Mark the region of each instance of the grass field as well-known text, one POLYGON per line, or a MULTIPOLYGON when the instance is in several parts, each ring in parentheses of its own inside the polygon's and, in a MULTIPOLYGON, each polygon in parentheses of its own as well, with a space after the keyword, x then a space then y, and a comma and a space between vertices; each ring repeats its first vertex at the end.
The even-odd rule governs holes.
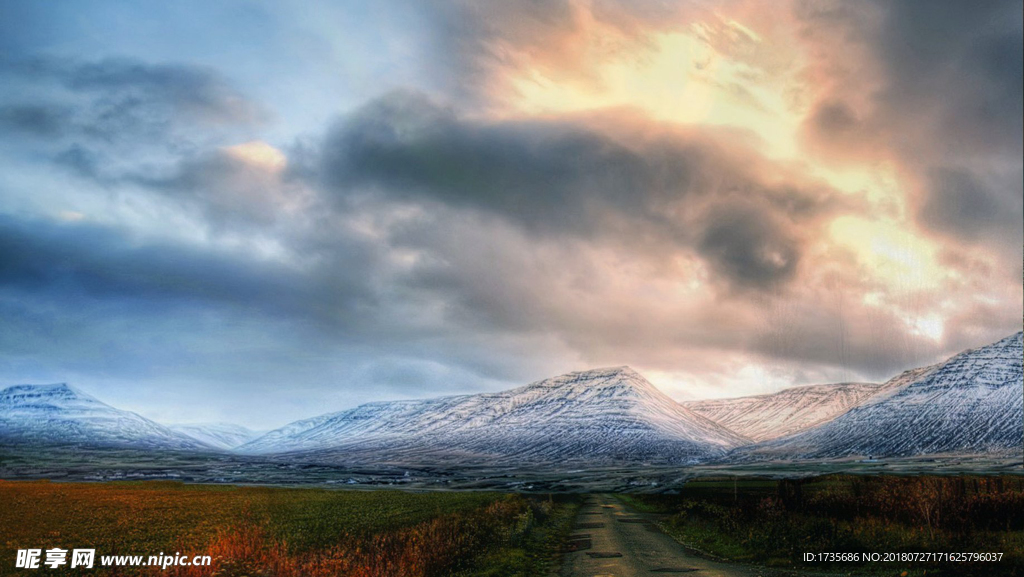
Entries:
MULTIPOLYGON (((460 492, 341 491, 335 490, 216 486, 158 482, 91 484, 0 481, 0 574, 19 574, 14 567, 17 548, 95 548, 98 555, 150 555, 179 552, 191 555, 210 554, 214 560, 211 567, 136 570, 136 573, 189 576, 220 575, 328 576, 534 575, 547 570, 571 522, 576 502, 574 498, 529 497, 496 493, 460 492)), ((83 574, 66 566, 55 571, 44 569, 47 574, 83 574)), ((92 575, 119 575, 115 570, 92 570, 92 575)))
POLYGON ((682 542, 712 556, 779 567, 803 567, 839 571, 857 570, 857 574, 891 574, 895 567, 906 568, 909 575, 1024 575, 1024 476, 987 477, 911 477, 834 475, 800 480, 736 479, 709 479, 687 483, 676 495, 638 495, 621 497, 640 510, 667 514, 664 527, 682 542), (931 562, 895 563, 803 562, 804 552, 870 553, 955 552, 1004 553, 999 563, 965 563, 931 562))

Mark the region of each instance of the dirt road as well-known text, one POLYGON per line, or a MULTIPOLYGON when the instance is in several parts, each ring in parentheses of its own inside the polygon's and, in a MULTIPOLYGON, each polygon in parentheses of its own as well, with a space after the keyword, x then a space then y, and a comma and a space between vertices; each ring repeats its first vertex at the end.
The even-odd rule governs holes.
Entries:
POLYGON ((559 577, 629 577, 688 574, 700 577, 758 577, 766 574, 757 568, 714 562, 687 553, 682 546, 655 525, 652 518, 629 510, 619 501, 607 495, 592 495, 584 504, 577 519, 571 543, 576 550, 567 554, 559 577))

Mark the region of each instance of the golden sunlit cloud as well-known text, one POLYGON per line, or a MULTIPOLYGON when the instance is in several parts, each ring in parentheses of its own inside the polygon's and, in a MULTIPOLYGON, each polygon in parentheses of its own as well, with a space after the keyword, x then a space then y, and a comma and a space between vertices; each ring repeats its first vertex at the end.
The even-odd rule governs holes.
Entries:
MULTIPOLYGON (((808 172, 841 191, 860 195, 887 213, 903 216, 906 209, 895 168, 887 163, 833 165, 805 153, 802 136, 809 111, 807 95, 815 90, 803 72, 807 57, 798 50, 793 31, 782 25, 773 26, 771 39, 735 19, 713 14, 705 21, 693 23, 681 31, 651 32, 647 41, 609 55, 595 49, 602 56, 588 63, 587 82, 578 81, 579 70, 566 71, 564 77, 548 68, 529 68, 511 73, 513 115, 548 115, 614 108, 634 108, 656 120, 687 125, 717 126, 748 131, 761 140, 761 151, 766 157, 804 163, 808 172)), ((616 33, 594 25, 582 35, 582 41, 598 46, 614 43, 605 37, 616 33)))
POLYGON ((261 168, 270 172, 280 172, 287 166, 287 158, 282 152, 266 142, 260 141, 252 141, 236 145, 225 147, 224 152, 230 157, 236 160, 252 166, 261 168))
MULTIPOLYGON (((613 107, 630 107, 640 109, 654 119, 679 123, 721 126, 750 130, 763 140, 768 155, 794 159, 798 154, 797 139, 802 117, 789 103, 787 93, 792 87, 765 78, 761 72, 747 63, 721 54, 705 39, 709 26, 699 22, 685 31, 652 34, 650 40, 633 53, 621 53, 594 64, 597 82, 584 84, 550 77, 535 69, 526 70, 511 80, 518 96, 513 105, 520 113, 537 114, 583 111, 613 107)), ((755 32, 735 21, 728 21, 724 26, 747 42, 755 44, 762 41, 755 32)))
POLYGON ((907 230, 907 224, 885 219, 871 220, 862 217, 849 215, 837 218, 828 226, 831 240, 855 253, 864 270, 869 271, 873 279, 884 283, 887 289, 898 293, 936 288, 946 273, 936 260, 936 248, 923 238, 907 230))

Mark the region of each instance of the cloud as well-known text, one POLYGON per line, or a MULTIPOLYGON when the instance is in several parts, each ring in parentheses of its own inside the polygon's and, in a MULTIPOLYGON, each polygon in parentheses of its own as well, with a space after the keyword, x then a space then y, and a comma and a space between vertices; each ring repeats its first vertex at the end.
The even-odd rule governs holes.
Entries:
POLYGON ((631 363, 678 371, 698 349, 739 358, 811 363, 878 375, 921 355, 898 314, 865 308, 861 296, 879 288, 862 283, 857 264, 839 268, 820 242, 831 219, 866 207, 716 131, 657 126, 642 118, 613 111, 572 117, 505 120, 465 116, 418 93, 400 92, 372 101, 336 122, 315 149, 291 155, 257 141, 182 158, 164 174, 131 173, 100 182, 150 204, 149 211, 183 211, 204 227, 204 240, 168 241, 84 222, 16 227, 7 286, 43 292, 61 286, 54 299, 135 300, 155 306, 154 315, 168 307, 241 314, 298 327, 343 350, 370 349, 394 358, 441 359, 498 380, 524 374, 523 356, 546 368, 575 355, 586 364, 631 363), (844 292, 848 301, 838 310, 833 300, 844 292), (882 339, 874 323, 891 327, 882 339), (837 312, 852 319, 833 323, 837 312))
POLYGON ((32 67, 33 74, 51 74, 73 91, 97 93, 117 104, 142 102, 149 106, 166 106, 178 113, 199 121, 215 123, 245 123, 259 120, 262 114, 258 107, 243 97, 217 73, 210 69, 200 67, 171 64, 150 65, 127 59, 109 59, 98 62, 73 65, 40 64, 32 67))
MULTIPOLYGON (((933 170, 928 176, 929 193, 920 211, 920 217, 925 225, 932 229, 952 233, 954 237, 970 242, 988 239, 996 240, 1000 244, 1018 247, 1022 238, 1022 219, 1017 216, 1024 213, 1020 173, 1018 173, 1017 186, 1006 189, 991 188, 978 177, 967 171, 944 168, 933 170)), ((997 181, 996 186, 1005 186, 997 181)))
POLYGON ((764 163, 754 151, 697 133, 658 129, 607 113, 595 117, 557 120, 492 121, 466 119, 416 93, 392 93, 359 109, 337 126, 327 138, 322 164, 324 184, 342 199, 367 193, 397 200, 433 203, 488 213, 543 236, 572 236, 633 247, 638 253, 661 254, 674 250, 698 252, 729 283, 742 288, 778 287, 792 278, 800 255, 802 234, 788 229, 812 228, 837 207, 835 194, 822 184, 793 177, 764 183, 754 167, 764 163))
POLYGON ((823 2, 798 2, 796 13, 807 27, 806 36, 819 59, 812 66, 818 96, 806 121, 811 147, 834 157, 880 162, 895 157, 911 180, 920 183, 920 191, 908 195, 922 226, 956 241, 987 245, 1015 261, 1006 263, 1019 271, 1019 252, 1023 242, 1018 214, 1021 206, 1020 163, 1024 138, 1022 102, 1024 35, 1020 2, 988 2, 974 7, 953 1, 927 2, 902 1, 850 4, 823 2), (996 229, 998 233, 982 234, 981 228, 996 229))
POLYGON ((624 2, 617 0, 582 2, 575 0, 558 0, 543 2, 510 3, 497 1, 428 0, 414 6, 428 26, 430 58, 427 64, 433 71, 434 82, 441 92, 469 107, 487 108, 515 91, 508 82, 513 72, 534 71, 544 74, 555 71, 568 82, 594 83, 598 80, 590 69, 593 62, 644 46, 652 31, 685 27, 694 14, 709 12, 709 8, 701 3, 667 3, 656 1, 624 2), (587 36, 600 39, 591 42, 587 36))
POLYGON ((875 379, 1005 335, 1018 323, 1021 191, 1019 4, 934 5, 804 2, 790 4, 621 2, 530 3, 430 1, 366 15, 345 10, 344 22, 361 21, 366 42, 317 38, 318 26, 337 31, 333 17, 289 19, 289 4, 224 37, 259 42, 261 58, 201 53, 203 67, 161 45, 114 39, 100 51, 69 40, 65 54, 0 60, 0 160, 0 313, 4 379, 79 379, 149 408, 170 395, 182 408, 219 402, 229 420, 244 413, 256 427, 362 401, 495 389, 569 370, 624 363, 706 394, 746 393, 811 381, 875 379), (517 91, 538 78, 551 82, 558 107, 517 106, 517 91), (279 109, 267 110, 252 95, 269 96, 279 109), (677 98, 680 79, 695 90, 677 98), (402 83, 406 89, 363 98, 402 83))
POLYGON ((0 107, 0 125, 12 131, 43 137, 53 137, 62 134, 69 120, 70 114, 66 108, 58 106, 44 106, 33 104, 14 104, 0 107))
POLYGON ((795 276, 800 254, 800 247, 774 219, 770 212, 761 207, 736 205, 713 209, 703 217, 708 222, 698 244, 699 250, 710 262, 714 268, 743 287, 779 286, 795 276))
MULTIPOLYGON (((318 162, 289 171, 290 163, 303 163, 261 143, 219 149, 181 160, 165 175, 130 175, 102 182, 156 211, 187 211, 189 218, 210 226, 202 240, 186 237, 179 240, 85 219, 67 222, 9 220, 0 246, 9 265, 0 281, 3 294, 34 294, 35 308, 75 306, 82 310, 104 310, 126 322, 173 318, 205 326, 207 315, 264 323, 292 336, 290 346, 335 347, 344 358, 362 351, 369 359, 387 357, 391 365, 431 360, 494 379, 521 379, 533 367, 564 371, 566 359, 578 356, 572 367, 619 362, 678 368, 694 349, 725 351, 758 357, 769 354, 757 341, 777 330, 760 315, 806 293, 795 284, 809 242, 830 215, 850 208, 819 182, 802 180, 743 146, 718 141, 714 135, 666 130, 615 114, 556 120, 503 121, 466 118, 419 95, 402 92, 371 102, 339 122, 323 141, 318 162), (292 194, 308 195, 292 211, 281 209, 292 194), (262 250, 269 234, 274 250, 262 250)), ((218 351, 237 338, 238 320, 225 320, 225 330, 206 328, 224 341, 204 344, 218 351)), ((86 328, 55 317, 46 320, 58 334, 73 334, 86 328)), ((781 358, 807 354, 797 345, 774 352, 781 358)), ((838 360, 826 350, 807 355, 824 364, 838 360)), ((866 352, 845 359, 854 367, 873 357, 866 352)), ((109 342, 113 335, 94 334, 91 339, 109 342)))
POLYGON ((69 58, 7 57, 0 60, 0 77, 9 88, 0 100, 0 124, 19 136, 25 144, 77 155, 123 154, 130 149, 136 154, 157 150, 181 150, 197 143, 207 144, 221 134, 263 123, 269 115, 259 105, 245 98, 214 70, 197 66, 178 64, 149 64, 127 58, 84 61, 69 58))
MULTIPOLYGON (((231 306, 266 313, 293 314, 304 311, 311 319, 318 310, 309 310, 312 287, 290 283, 294 276, 288 266, 236 252, 211 250, 205 247, 137 239, 125 231, 85 221, 62 222, 26 221, 4 216, 0 236, 0 250, 5 266, 0 274, 0 283, 4 288, 27 292, 58 293, 58 298, 132 301, 157 307, 164 303, 179 301, 231 306)), ((340 315, 349 297, 360 299, 356 286, 331 285, 331 303, 340 315)), ((334 258, 343 259, 339 250, 334 258)))
POLYGON ((240 247, 175 241, 84 220, 59 222, 5 217, 0 223, 0 314, 6 323, 0 346, 6 353, 0 372, 7 379, 83 379, 143 404, 167 397, 166 386, 187 406, 213 387, 228 395, 250 423, 267 425, 307 416, 328 402, 340 407, 363 401, 450 393, 518 378, 552 359, 525 361, 540 348, 557 351, 560 345, 542 336, 526 339, 504 329, 471 330, 455 315, 433 313, 454 297, 422 290, 408 278, 400 258, 381 240, 360 235, 342 218, 333 216, 290 240, 290 247, 305 252, 271 259, 262 254, 251 235, 240 247), (487 347, 477 342, 486 332, 487 347))
POLYGON ((1022 110, 1022 71, 1024 67, 1022 37, 1022 5, 1018 2, 993 2, 972 8, 956 1, 929 2, 882 3, 885 15, 875 38, 877 52, 886 72, 886 88, 880 97, 887 118, 895 120, 902 115, 912 121, 920 120, 919 110, 931 116, 924 120, 927 129, 944 138, 931 144, 954 153, 976 153, 1019 154, 1021 150, 1022 110))

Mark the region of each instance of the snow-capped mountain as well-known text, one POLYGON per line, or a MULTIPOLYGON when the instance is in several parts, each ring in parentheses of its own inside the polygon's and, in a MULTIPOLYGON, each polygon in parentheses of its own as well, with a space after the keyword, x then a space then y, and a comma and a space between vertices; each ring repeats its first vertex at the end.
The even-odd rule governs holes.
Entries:
POLYGON ((762 396, 677 403, 628 367, 575 372, 501 392, 409 401, 377 402, 296 422, 259 436, 246 428, 225 423, 166 427, 129 411, 119 410, 65 384, 12 386, 0 391, 0 444, 100 446, 205 452, 220 451, 361 464, 515 464, 571 463, 575 466, 635 463, 681 464, 712 460, 723 464, 731 459, 826 459, 853 456, 906 456, 926 454, 1004 453, 1021 450, 1024 427, 1024 383, 1022 379, 1022 332, 991 345, 964 352, 942 363, 908 371, 883 384, 851 383, 798 387, 762 396))
POLYGON ((549 462, 582 459, 592 462, 645 461, 683 462, 717 455, 750 441, 679 405, 627 366, 571 373, 504 392, 439 398, 430 400, 369 403, 352 409, 291 424, 237 448, 242 453, 316 452, 321 455, 358 460, 362 458, 429 461, 475 458, 521 462, 549 462))
POLYGON ((821 424, 842 414, 873 396, 887 389, 887 385, 871 383, 840 383, 794 387, 770 394, 734 398, 693 401, 683 403, 687 408, 737 433, 759 442, 782 437, 821 424))
POLYGON ((0 390, 0 443, 24 444, 128 447, 149 449, 210 450, 205 444, 132 412, 117 409, 65 384, 17 385, 0 390))
POLYGON ((174 431, 184 434, 209 446, 224 450, 230 450, 260 436, 262 432, 255 431, 236 424, 219 422, 213 423, 183 424, 168 424, 167 427, 174 431))
POLYGON ((901 374, 888 389, 838 417, 814 428, 739 451, 743 454, 771 458, 829 458, 849 456, 903 456, 945 453, 979 453, 1021 451, 1024 434, 1024 379, 1022 375, 1022 333, 1018 333, 993 344, 961 353, 942 363, 901 374))

